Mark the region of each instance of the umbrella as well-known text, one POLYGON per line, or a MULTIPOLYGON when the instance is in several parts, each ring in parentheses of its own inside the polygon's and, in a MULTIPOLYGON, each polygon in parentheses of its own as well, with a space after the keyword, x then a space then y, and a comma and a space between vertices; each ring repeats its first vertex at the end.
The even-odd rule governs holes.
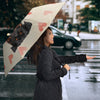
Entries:
POLYGON ((23 59, 25 55, 32 46, 39 38, 42 34, 52 22, 56 15, 63 5, 65 3, 52 3, 54 4, 49 4, 37 7, 32 8, 30 11, 17 27, 16 27, 14 31, 8 39, 3 45, 3 50, 4 62, 4 66, 5 76, 7 76, 8 72, 22 59, 23 59))

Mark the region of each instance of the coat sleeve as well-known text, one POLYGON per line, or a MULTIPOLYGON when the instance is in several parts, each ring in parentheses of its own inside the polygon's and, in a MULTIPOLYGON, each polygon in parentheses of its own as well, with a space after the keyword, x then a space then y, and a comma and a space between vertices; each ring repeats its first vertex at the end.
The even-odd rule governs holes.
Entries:
POLYGON ((85 54, 78 55, 72 56, 61 56, 57 55, 55 51, 53 51, 54 54, 57 60, 62 64, 66 64, 78 62, 83 62, 87 61, 86 56, 85 54))
POLYGON ((69 64, 70 63, 80 62, 84 62, 87 61, 86 56, 87 55, 80 54, 82 55, 69 56, 58 56, 61 62, 65 64, 65 63, 69 64))
POLYGON ((43 50, 40 57, 39 58, 39 65, 41 68, 41 74, 43 78, 43 79, 48 80, 52 80, 57 78, 62 77, 66 74, 67 74, 67 70, 65 68, 55 69, 56 70, 52 69, 52 63, 53 57, 52 53, 48 50, 43 50))

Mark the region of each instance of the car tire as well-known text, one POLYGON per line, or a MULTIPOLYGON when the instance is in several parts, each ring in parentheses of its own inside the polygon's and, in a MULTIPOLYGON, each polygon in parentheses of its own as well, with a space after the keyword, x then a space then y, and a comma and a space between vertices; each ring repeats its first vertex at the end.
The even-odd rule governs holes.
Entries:
POLYGON ((72 49, 73 47, 73 42, 69 40, 65 42, 64 48, 67 49, 72 49))

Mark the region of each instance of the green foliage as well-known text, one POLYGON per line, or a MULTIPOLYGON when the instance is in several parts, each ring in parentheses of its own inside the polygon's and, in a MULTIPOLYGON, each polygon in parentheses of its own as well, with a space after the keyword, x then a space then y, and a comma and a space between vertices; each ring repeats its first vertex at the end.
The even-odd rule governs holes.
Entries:
POLYGON ((23 3, 22 0, 8 0, 8 3, 7 0, 2 0, 2 2, 0 4, 1 4, 0 7, 0 26, 3 27, 15 27, 22 19, 24 14, 20 14, 21 10, 22 12, 22 7, 24 9, 23 3), (21 4, 21 7, 17 6, 17 5, 21 4), (19 1, 21 2, 18 2, 19 1))
POLYGON ((45 4, 44 1, 45 0, 1 0, 0 3, 0 27, 16 27, 27 14, 31 9, 31 8, 41 5, 45 4))
POLYGON ((100 0, 91 0, 91 4, 96 6, 97 9, 100 9, 100 0))
POLYGON ((100 0, 84 0, 87 1, 91 1, 91 3, 90 3, 92 6, 93 7, 81 9, 79 12, 80 12, 80 16, 82 17, 81 22, 82 23, 84 23, 88 28, 88 21, 91 20, 100 20, 100 0))

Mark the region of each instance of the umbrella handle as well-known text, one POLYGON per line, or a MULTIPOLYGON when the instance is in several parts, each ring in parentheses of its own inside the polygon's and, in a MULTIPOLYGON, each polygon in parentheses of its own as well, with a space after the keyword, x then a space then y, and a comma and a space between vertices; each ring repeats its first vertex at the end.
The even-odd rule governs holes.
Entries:
POLYGON ((69 79, 71 79, 70 73, 70 69, 69 72, 69 79))

